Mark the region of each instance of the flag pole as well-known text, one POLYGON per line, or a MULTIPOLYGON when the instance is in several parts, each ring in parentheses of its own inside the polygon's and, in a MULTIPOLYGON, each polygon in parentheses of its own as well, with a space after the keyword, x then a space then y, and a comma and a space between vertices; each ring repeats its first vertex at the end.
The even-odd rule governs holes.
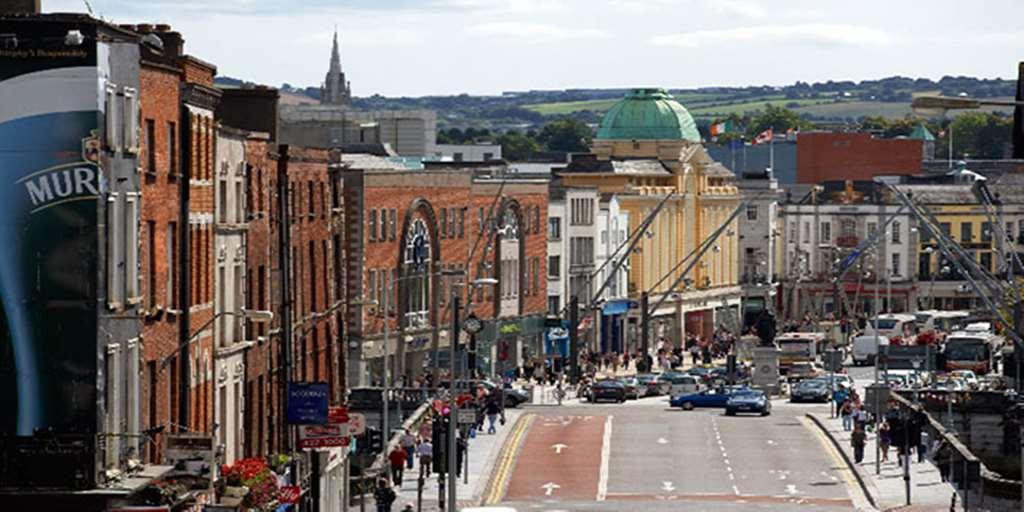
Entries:
POLYGON ((769 130, 770 136, 769 140, 769 144, 770 150, 769 149, 770 157, 769 168, 771 169, 771 173, 774 173, 774 135, 773 126, 769 130))

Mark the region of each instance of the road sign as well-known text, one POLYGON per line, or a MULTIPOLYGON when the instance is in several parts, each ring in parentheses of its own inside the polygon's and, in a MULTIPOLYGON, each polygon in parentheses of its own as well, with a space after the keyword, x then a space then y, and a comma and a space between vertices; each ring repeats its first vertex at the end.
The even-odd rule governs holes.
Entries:
POLYGON ((365 432, 366 426, 366 419, 364 414, 360 413, 349 413, 347 422, 350 435, 355 436, 361 435, 365 432))
POLYGON ((825 366, 827 371, 834 372, 841 371, 843 366, 843 353, 839 350, 828 350, 825 354, 825 366))
POLYGON ((328 408, 327 421, 328 424, 339 424, 348 423, 349 417, 348 408, 341 406, 332 406, 328 408))
POLYGON ((350 439, 347 424, 328 424, 326 425, 302 425, 298 427, 299 431, 299 447, 303 449, 313 449, 318 448, 347 446, 350 439))
POLYGON ((329 398, 329 389, 327 383, 296 382, 289 382, 287 389, 288 394, 287 407, 287 424, 311 424, 322 425, 327 423, 327 418, 329 398))
POLYGON ((474 314, 470 314, 463 322, 463 330, 467 333, 472 335, 480 332, 483 328, 483 324, 481 320, 474 314))
POLYGON ((477 417, 475 409, 458 409, 458 424, 464 425, 475 424, 477 417))

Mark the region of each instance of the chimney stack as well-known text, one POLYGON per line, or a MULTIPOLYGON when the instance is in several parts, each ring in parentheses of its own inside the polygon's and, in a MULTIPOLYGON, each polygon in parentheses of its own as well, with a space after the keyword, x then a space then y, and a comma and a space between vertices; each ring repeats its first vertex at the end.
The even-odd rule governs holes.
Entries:
POLYGON ((41 9, 40 0, 0 0, 0 15, 17 14, 41 14, 41 9))

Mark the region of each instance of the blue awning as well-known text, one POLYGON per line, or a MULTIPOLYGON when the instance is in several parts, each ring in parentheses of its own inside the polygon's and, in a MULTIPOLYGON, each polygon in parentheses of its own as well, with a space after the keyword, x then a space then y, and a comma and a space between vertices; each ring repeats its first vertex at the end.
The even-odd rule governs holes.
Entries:
POLYGON ((602 315, 613 315, 624 314, 632 307, 634 307, 635 301, 624 299, 619 300, 613 300, 608 302, 603 305, 602 310, 602 315))

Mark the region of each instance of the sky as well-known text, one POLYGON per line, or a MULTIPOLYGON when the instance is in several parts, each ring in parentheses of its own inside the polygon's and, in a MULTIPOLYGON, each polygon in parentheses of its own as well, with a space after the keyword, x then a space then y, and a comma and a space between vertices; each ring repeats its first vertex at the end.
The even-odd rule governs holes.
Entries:
MULTIPOLYGON (((184 35, 187 53, 217 65, 219 74, 268 85, 319 86, 327 70, 334 27, 339 31, 343 68, 356 96, 409 96, 500 93, 504 91, 655 86, 672 88, 790 84, 796 81, 863 80, 896 75, 937 79, 945 75, 1015 78, 1017 61, 1024 58, 1024 2, 1017 0, 861 0, 854 2, 831 0, 337 0, 88 0, 94 14, 114 23, 167 23, 184 35)), ((85 12, 86 0, 42 0, 46 12, 85 12)))

